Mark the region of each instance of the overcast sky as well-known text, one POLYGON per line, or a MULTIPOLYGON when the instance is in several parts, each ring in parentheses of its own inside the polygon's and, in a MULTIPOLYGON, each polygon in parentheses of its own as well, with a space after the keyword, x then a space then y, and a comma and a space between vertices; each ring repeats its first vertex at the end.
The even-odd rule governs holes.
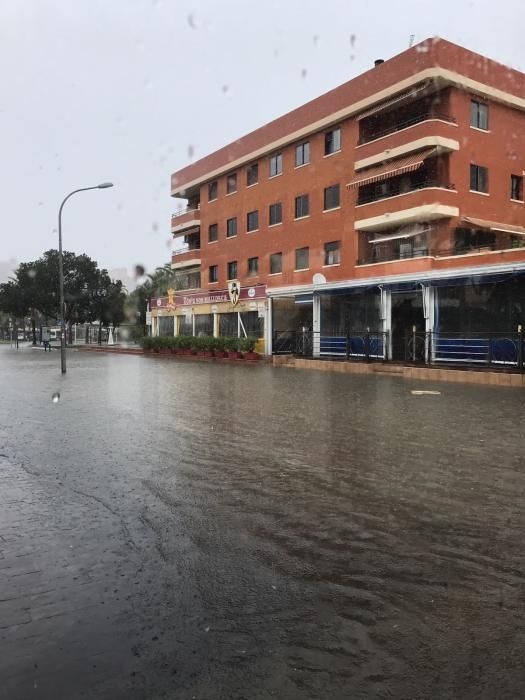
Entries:
POLYGON ((2 229, 0 259, 30 260, 57 244, 56 223, 59 201, 72 189, 111 179, 115 188, 79 194, 66 205, 63 218, 65 248, 91 255, 105 268, 132 267, 139 262, 149 270, 170 260, 170 215, 178 205, 169 195, 170 173, 175 170, 370 68, 375 58, 388 58, 408 47, 411 33, 417 42, 435 34, 524 71, 523 29, 525 25, 525 0, 459 0, 279 0, 147 0, 0 0, 0 63, 2 70, 0 109, 2 229))

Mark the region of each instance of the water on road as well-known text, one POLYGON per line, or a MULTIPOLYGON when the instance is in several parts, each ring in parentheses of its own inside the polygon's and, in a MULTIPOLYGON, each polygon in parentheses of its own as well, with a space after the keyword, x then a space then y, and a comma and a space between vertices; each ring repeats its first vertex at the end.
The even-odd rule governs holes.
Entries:
POLYGON ((521 698, 525 681, 525 596, 523 412, 523 390, 458 384, 429 385, 386 376, 337 375, 264 366, 71 353, 67 377, 60 377, 58 354, 0 346, 0 698, 107 699, 324 698, 521 698), (413 389, 438 390, 442 394, 412 394, 413 389))

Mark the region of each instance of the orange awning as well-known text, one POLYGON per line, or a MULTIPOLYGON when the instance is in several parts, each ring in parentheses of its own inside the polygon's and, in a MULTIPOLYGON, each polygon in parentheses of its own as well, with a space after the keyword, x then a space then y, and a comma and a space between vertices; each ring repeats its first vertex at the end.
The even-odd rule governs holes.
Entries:
POLYGON ((433 148, 424 150, 399 159, 393 160, 387 163, 383 163, 379 166, 366 169, 356 175, 353 180, 346 185, 348 189, 354 188, 375 182, 388 179, 404 173, 414 171, 420 168, 428 157, 435 154, 436 150, 433 146, 433 148))
POLYGON ((511 233, 522 235, 525 235, 525 227, 491 221, 468 217, 462 217, 462 221, 475 227, 481 229, 485 229, 492 230, 496 232, 511 233))

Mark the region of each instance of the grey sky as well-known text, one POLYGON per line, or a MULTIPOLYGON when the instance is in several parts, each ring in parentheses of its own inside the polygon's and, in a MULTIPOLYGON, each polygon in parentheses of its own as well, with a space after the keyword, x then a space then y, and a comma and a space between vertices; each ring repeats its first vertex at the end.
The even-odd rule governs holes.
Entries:
POLYGON ((56 215, 61 198, 72 189, 111 179, 116 188, 80 194, 68 203, 63 222, 66 249, 89 253, 104 267, 129 267, 141 262, 149 269, 167 262, 170 256, 170 214, 177 206, 169 195, 169 173, 188 163, 190 149, 194 160, 368 69, 376 57, 388 58, 406 48, 412 33, 416 42, 436 34, 524 71, 525 65, 522 34, 525 23, 524 0, 506 0, 502 3, 486 0, 373 0, 281 0, 193 0, 89 0, 0 0, 0 62, 3 67, 0 112, 2 219, 0 259, 27 260, 56 245, 56 215))

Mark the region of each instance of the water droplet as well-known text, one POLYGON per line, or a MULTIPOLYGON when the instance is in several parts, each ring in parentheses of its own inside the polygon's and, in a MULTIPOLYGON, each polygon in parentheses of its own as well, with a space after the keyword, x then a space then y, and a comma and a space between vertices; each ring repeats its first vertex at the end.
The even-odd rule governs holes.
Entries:
POLYGON ((303 78, 304 79, 307 75, 307 69, 305 68, 304 67, 301 71, 301 78, 303 78))
POLYGON ((206 627, 204 630, 205 632, 209 632, 210 631, 210 627, 206 627))
POLYGON ((196 29, 195 21, 194 16, 193 14, 189 14, 187 18, 188 23, 189 25, 192 29, 196 29))
POLYGON ((229 86, 225 84, 224 86, 223 84, 221 89, 224 94, 226 94, 228 92, 229 88, 229 86))
POLYGON ((194 148, 192 144, 190 144, 189 143, 187 153, 188 151, 188 158, 192 158, 194 154, 194 148))
POLYGON ((60 393, 58 392, 54 392, 52 396, 52 402, 54 403, 58 403, 60 399, 60 393))
POLYGON ((35 269, 31 269, 29 270, 28 271, 28 276, 32 279, 36 277, 36 271, 35 269))
POLYGON ((353 47, 355 43, 356 39, 356 35, 355 34, 351 34, 349 38, 350 42, 350 45, 353 47))
POLYGON ((145 268, 143 265, 137 264, 135 267, 135 277, 141 277, 145 275, 145 268))
POLYGON ((155 232, 157 232, 159 230, 159 226, 157 222, 153 222, 152 226, 152 230, 155 232))
POLYGON ((314 35, 313 37, 313 41, 314 45, 317 45, 319 39, 318 35, 314 35))

